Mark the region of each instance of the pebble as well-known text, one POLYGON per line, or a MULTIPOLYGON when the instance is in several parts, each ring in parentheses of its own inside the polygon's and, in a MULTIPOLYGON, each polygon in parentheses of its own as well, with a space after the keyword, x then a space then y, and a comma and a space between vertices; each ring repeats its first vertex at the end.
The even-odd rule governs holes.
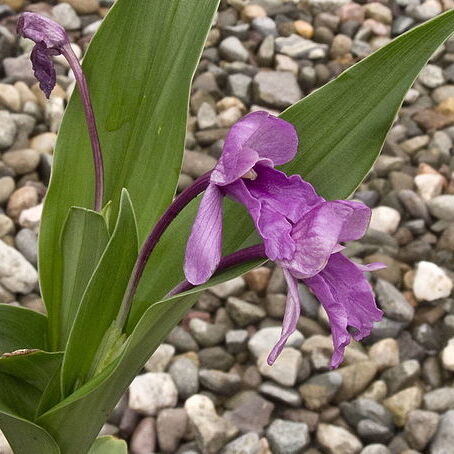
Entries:
POLYGON ((447 195, 440 195, 431 199, 428 203, 429 210, 432 215, 439 219, 449 221, 454 221, 454 195, 447 195))
POLYGON ((417 300, 432 301, 449 296, 453 287, 453 282, 446 274, 443 269, 434 263, 425 261, 423 261, 418 263, 413 282, 413 291, 417 300))
POLYGON ((38 152, 33 149, 25 149, 19 150, 10 151, 3 153, 2 157, 3 161, 6 165, 10 167, 19 175, 26 174, 32 172, 37 168, 40 161, 40 157, 38 152))
POLYGON ((81 20, 72 6, 68 3, 60 3, 52 8, 52 14, 57 22, 65 28, 65 29, 70 31, 80 29, 81 27, 81 20))
POLYGON ((261 447, 260 441, 258 436, 255 432, 250 432, 239 437, 225 446, 221 452, 221 454, 259 454, 261 447))
POLYGON ((219 46, 219 51, 222 57, 227 60, 232 62, 236 61, 247 62, 249 58, 249 54, 247 50, 238 38, 233 36, 230 36, 222 41, 219 46))
POLYGON ((370 223, 369 228, 375 230, 386 233, 391 234, 395 233, 399 225, 401 217, 400 213, 395 209, 390 207, 384 206, 380 206, 372 209, 372 214, 370 223))
POLYGON ((34 231, 25 228, 20 230, 17 234, 15 240, 15 245, 18 250, 32 265, 37 266, 37 235, 34 231))
POLYGON ((200 383, 203 387, 217 394, 222 395, 229 396, 240 390, 241 385, 241 381, 240 377, 236 374, 232 373, 228 373, 216 370, 201 369, 199 373, 199 377, 200 383))
POLYGON ((175 348, 171 345, 165 343, 160 345, 146 363, 144 367, 147 372, 165 372, 172 358, 175 353, 175 348))
POLYGON ((0 107, 3 107, 11 111, 16 112, 20 112, 22 105, 20 95, 16 88, 12 85, 0 83, 0 107))
POLYGON ((442 176, 438 174, 422 174, 416 176, 414 180, 415 185, 419 193, 423 200, 427 202, 440 195, 441 195, 443 188, 444 184, 444 180, 442 176))
POLYGON ((413 320, 414 314, 414 309, 400 292, 389 282, 379 279, 375 287, 376 296, 379 303, 379 307, 383 310, 386 316, 393 320, 404 322, 409 322, 413 320))
POLYGON ((399 348, 398 344, 396 340, 392 338, 386 338, 379 341, 372 345, 369 351, 369 356, 371 360, 375 362, 379 370, 383 370, 399 365, 399 348))
POLYGON ((279 71, 259 71, 253 81, 254 98, 257 103, 263 103, 275 108, 285 108, 298 101, 299 101, 302 96, 302 92, 299 86, 295 75, 289 72, 279 71))
POLYGON ((0 204, 3 204, 8 201, 8 200, 10 196, 13 192, 15 188, 15 182, 13 178, 9 176, 5 176, 1 178, 0 179, 0 204))
POLYGON ((274 406, 275 405, 262 397, 254 391, 247 391, 236 394, 229 403, 233 407, 232 411, 225 413, 225 417, 237 427, 242 433, 251 432, 262 434, 265 427, 269 425, 274 406))
POLYGON ((40 204, 24 210, 20 214, 18 222, 21 227, 30 229, 36 233, 38 233, 41 218, 43 209, 43 204, 40 204))
POLYGON ((135 430, 131 438, 130 443, 130 450, 131 454, 147 454, 155 451, 156 443, 156 435, 155 422, 154 418, 150 417, 145 417, 140 421, 135 430))
POLYGON ((419 377, 421 373, 421 368, 419 362, 412 359, 404 361, 400 364, 393 367, 384 372, 381 377, 386 383, 388 389, 390 393, 394 393, 407 387, 414 384, 419 377))
POLYGON ((15 137, 17 132, 17 127, 9 112, 0 110, 0 150, 4 150, 9 148, 14 142, 15 137))
POLYGON ((266 317, 266 313, 261 307, 247 302, 235 297, 231 297, 227 299, 226 308, 228 313, 234 322, 240 327, 244 327, 251 324, 255 324, 266 317))
POLYGON ((340 368, 336 371, 342 376, 342 383, 336 396, 336 402, 340 402, 352 399, 366 389, 377 373, 377 367, 373 361, 361 361, 351 365, 340 368))
POLYGON ((399 427, 404 427, 410 412, 419 408, 422 402, 422 392, 420 388, 416 386, 413 386, 405 389, 391 396, 383 401, 384 406, 392 413, 394 422, 399 427))
POLYGON ((278 454, 298 454, 310 443, 310 439, 308 427, 305 423, 301 423, 283 420, 281 419, 275 419, 267 430, 266 435, 273 453, 278 454))
POLYGON ((189 328, 192 335, 199 345, 203 347, 211 347, 220 344, 224 340, 226 332, 225 328, 221 325, 214 324, 208 323, 202 320, 197 318, 192 318, 189 324, 189 328))
POLYGON ((177 408, 173 409, 164 409, 159 412, 156 423, 157 436, 160 449, 163 453, 171 454, 176 452, 180 442, 187 432, 188 418, 186 412, 183 408, 177 408))
POLYGON ((318 441, 328 454, 355 454, 360 452, 363 446, 359 439, 347 430, 341 427, 329 424, 322 423, 319 424, 316 436, 318 441))
POLYGON ((17 220, 22 211, 28 208, 35 207, 38 203, 38 195, 37 191, 34 187, 30 186, 25 186, 18 189, 13 192, 10 197, 7 206, 7 213, 13 220, 17 220))
POLYGON ((302 357, 300 352, 290 347, 285 347, 272 366, 267 363, 268 353, 263 353, 259 358, 257 362, 257 366, 261 375, 262 375, 273 380, 279 384, 290 387, 294 386, 298 376, 302 363, 302 357))
MULTIPOLYGON (((258 359, 261 355, 269 353, 280 337, 281 331, 281 327, 270 327, 266 328, 263 328, 258 331, 249 339, 248 348, 255 358, 258 359)), ((287 341, 286 346, 298 349, 302 345, 304 338, 302 334, 298 331, 295 331, 289 338, 287 341)))
POLYGON ((178 391, 178 395, 180 399, 186 399, 199 391, 199 374, 197 365, 190 359, 185 357, 180 357, 175 359, 170 366, 168 371, 173 380, 178 391))
POLYGON ((6 438, 3 433, 3 432, 0 431, 0 452, 3 454, 14 454, 6 438))
POLYGON ((138 376, 134 379, 129 388, 129 407, 137 411, 142 414, 152 416, 156 415, 161 409, 176 406, 178 398, 178 392, 170 374, 164 373, 153 373, 149 372, 138 376))
POLYGON ((454 446, 454 432, 452 429, 454 426, 454 410, 452 410, 447 412, 442 416, 436 433, 429 450, 430 454, 449 454, 452 449, 452 446, 454 446))
POLYGON ((172 330, 167 337, 166 341, 170 344, 176 348, 176 350, 180 352, 196 351, 200 350, 197 344, 191 335, 185 330, 179 326, 175 326, 172 330))
POLYGON ((196 394, 187 399, 184 406, 194 431, 197 442, 200 448, 207 454, 216 454, 229 441, 237 435, 238 429, 227 420, 217 415, 213 402, 206 396, 200 394, 196 394))
POLYGON ((99 7, 98 2, 97 0, 59 0, 60 3, 67 3, 74 8, 77 13, 82 14, 89 14, 97 12, 99 7))
POLYGON ((432 64, 427 64, 423 69, 417 79, 424 85, 429 88, 435 88, 440 86, 444 83, 444 79, 443 72, 441 68, 437 66, 432 64))
POLYGON ((215 294, 218 298, 225 299, 231 296, 237 296, 242 293, 245 289, 246 285, 245 281, 243 277, 240 276, 238 277, 220 284, 218 284, 210 288, 210 291, 215 294))
POLYGON ((441 413, 451 409, 454 410, 454 388, 450 387, 442 387, 426 393, 423 398, 424 408, 430 411, 441 413))
POLYGON ((415 410, 409 413, 407 421, 405 425, 405 437, 410 446, 416 450, 423 451, 429 443, 436 432, 440 417, 437 413, 423 410, 415 410))
POLYGON ((14 230, 14 222, 7 216, 3 214, 0 214, 0 238, 1 238, 13 232, 14 230))
POLYGON ((454 372, 454 337, 449 340, 447 345, 442 351, 441 357, 443 366, 444 368, 445 369, 449 371, 454 372))
POLYGON ((280 37, 275 39, 276 48, 278 52, 295 59, 303 58, 318 59, 325 57, 327 50, 327 44, 320 44, 313 41, 294 34, 288 37, 280 37))
POLYGON ((292 407, 299 407, 302 403, 300 395, 297 392, 290 388, 283 387, 272 382, 265 382, 259 386, 259 392, 268 397, 272 400, 288 405, 292 407))
POLYGON ((361 454, 391 454, 391 451, 384 445, 375 443, 367 446, 361 451, 361 454))
POLYGON ((20 252, 6 244, 4 241, 0 240, 0 284, 10 291, 15 293, 28 294, 38 285, 38 275, 36 270, 24 257, 20 252))
POLYGON ((336 370, 322 374, 313 376, 302 385, 299 389, 299 391, 306 407, 311 410, 318 410, 330 403, 337 392, 342 383, 342 377, 336 370))

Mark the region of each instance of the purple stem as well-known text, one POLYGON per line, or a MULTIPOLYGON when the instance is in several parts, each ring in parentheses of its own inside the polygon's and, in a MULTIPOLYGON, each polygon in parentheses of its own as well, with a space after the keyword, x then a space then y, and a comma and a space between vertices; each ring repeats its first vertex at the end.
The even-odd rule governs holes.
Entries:
POLYGON ((89 92, 88 84, 79 61, 70 44, 68 43, 61 48, 61 52, 67 60, 73 72, 79 88, 85 113, 88 129, 93 155, 95 174, 95 210, 100 211, 102 207, 104 192, 104 169, 100 143, 93 109, 89 92))
MULTIPOLYGON (((260 259, 266 259, 265 248, 263 244, 259 244, 238 251, 222 258, 220 263, 215 273, 219 273, 231 267, 238 265, 242 263, 260 259)), ((196 286, 185 280, 179 284, 166 295, 166 298, 168 298, 189 290, 196 286)))
POLYGON ((169 225, 176 217, 190 202, 207 188, 210 181, 211 171, 197 179, 177 197, 165 212, 151 231, 145 241, 140 251, 137 259, 122 302, 117 319, 118 326, 123 327, 127 320, 131 304, 146 265, 151 254, 162 235, 169 225))

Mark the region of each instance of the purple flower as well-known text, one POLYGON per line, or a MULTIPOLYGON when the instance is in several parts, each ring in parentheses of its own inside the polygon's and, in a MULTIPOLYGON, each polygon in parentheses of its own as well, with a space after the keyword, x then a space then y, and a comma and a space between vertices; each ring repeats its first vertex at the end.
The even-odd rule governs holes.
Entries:
POLYGON ((31 59, 35 76, 39 80, 41 88, 48 98, 56 84, 56 75, 51 56, 62 55, 64 47, 70 45, 69 40, 64 28, 55 22, 43 16, 33 13, 26 12, 20 15, 17 25, 17 33, 21 36, 32 40, 36 43, 31 54, 31 59))
POLYGON ((327 312, 332 330, 334 349, 331 366, 336 368, 342 360, 345 347, 350 342, 350 336, 358 340, 370 334, 374 322, 381 319, 382 313, 376 306, 371 287, 362 272, 382 268, 381 263, 361 267, 339 253, 344 248, 340 243, 361 238, 366 232, 370 218, 370 209, 362 203, 351 201, 327 201, 316 193, 313 187, 298 175, 288 176, 274 167, 290 161, 295 156, 298 146, 297 133, 292 125, 265 112, 256 112, 246 116, 232 127, 226 139, 222 155, 211 176, 210 183, 203 197, 188 241, 184 267, 187 280, 195 286, 206 282, 216 270, 221 258, 222 234, 222 197, 227 196, 244 205, 251 216, 258 232, 263 240, 267 257, 282 266, 289 289, 281 337, 269 356, 268 361, 271 365, 282 350, 289 336, 295 331, 300 311, 300 297, 298 289, 298 280, 302 280, 315 294, 327 312))

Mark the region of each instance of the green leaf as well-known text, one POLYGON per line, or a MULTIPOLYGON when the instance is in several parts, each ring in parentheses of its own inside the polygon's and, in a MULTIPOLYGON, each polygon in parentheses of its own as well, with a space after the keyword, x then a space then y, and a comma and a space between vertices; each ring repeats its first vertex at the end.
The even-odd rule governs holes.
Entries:
POLYGON ((62 360, 63 354, 59 352, 54 352, 34 351, 32 350, 28 352, 22 352, 9 356, 4 356, 0 357, 0 372, 18 378, 35 387, 42 392, 45 390, 53 376, 60 366, 62 360))
POLYGON ((4 373, 0 373, 0 408, 11 413, 19 416, 28 420, 33 420, 36 415, 36 411, 40 397, 40 390, 21 379, 4 373))
POLYGON ((61 349, 65 346, 84 292, 90 279, 109 240, 109 235, 104 217, 97 212, 83 208, 73 207, 70 211, 63 230, 61 245, 63 256, 63 273, 62 294, 60 340, 59 345, 61 349))
POLYGON ((163 340, 171 329, 178 323, 195 301, 196 296, 191 294, 177 297, 155 304, 149 308, 140 321, 133 333, 128 339, 120 356, 98 375, 75 392, 39 418, 37 422, 49 431, 56 439, 62 451, 66 454, 78 454, 88 448, 95 438, 106 419, 132 380, 142 368, 146 361, 163 340), (79 421, 84 421, 83 426, 79 421))
POLYGON ((47 346, 47 316, 34 311, 16 306, 0 304, 0 354, 11 352, 21 349, 35 349, 46 350, 47 346))
POLYGON ((133 208, 127 191, 123 189, 118 219, 114 231, 83 296, 68 342, 64 357, 62 373, 62 387, 64 396, 70 394, 77 385, 86 381, 87 375, 92 368, 92 364, 105 334, 117 316, 137 255, 137 230, 133 208))
POLYGON ((42 428, 35 424, 18 416, 13 414, 8 410, 3 407, 0 402, 0 427, 8 440, 15 454, 60 454, 60 449, 51 435, 42 428))
MULTIPOLYGON (((370 56, 346 71, 335 80, 316 91, 285 111, 281 116, 296 126, 300 141, 300 151, 294 160, 283 168, 290 174, 298 173, 313 184, 319 193, 329 199, 340 199, 348 197, 354 191, 370 170, 381 150, 387 133, 406 94, 420 71, 433 53, 454 32, 454 11, 451 10, 399 37, 370 56)), ((147 266, 137 293, 129 326, 129 331, 151 303, 160 299, 184 278, 182 268, 185 247, 189 232, 197 210, 198 202, 194 202, 174 221, 156 248, 147 266)), ((233 202, 225 200, 223 246, 224 254, 229 253, 258 241, 248 214, 244 208, 233 202)), ((236 274, 244 272, 242 267, 236 274)))
POLYGON ((88 454, 128 454, 127 445, 125 441, 116 438, 111 436, 107 436, 98 438, 90 449, 88 454))
MULTIPOLYGON (((138 224, 140 242, 171 201, 175 191, 183 153, 190 84, 219 0, 136 0, 132 3, 128 0, 118 0, 110 11, 92 42, 83 63, 90 87, 103 151, 106 182, 105 201, 112 200, 112 220, 116 219, 121 188, 127 188, 135 206, 139 207, 138 224)), ((46 198, 39 237, 41 288, 50 319, 51 346, 57 349, 61 307, 61 288, 57 285, 62 273, 61 252, 59 246, 62 225, 71 206, 92 208, 94 187, 92 157, 80 98, 76 92, 66 110, 54 156, 52 176, 46 198)))

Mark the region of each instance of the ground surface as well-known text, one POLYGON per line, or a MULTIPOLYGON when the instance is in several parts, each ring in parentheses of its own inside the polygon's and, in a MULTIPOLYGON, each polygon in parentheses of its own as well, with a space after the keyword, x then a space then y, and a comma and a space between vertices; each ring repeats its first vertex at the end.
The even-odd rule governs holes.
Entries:
MULTIPOLYGON (((356 454, 419 453, 446 454, 454 452, 454 301, 452 295, 454 264, 454 38, 440 49, 409 92, 374 170, 355 195, 373 209, 372 225, 365 239, 349 245, 345 253, 365 262, 382 261, 389 266, 372 277, 378 301, 386 316, 365 343, 348 348, 345 362, 337 371, 329 371, 330 342, 326 316, 312 296, 303 288, 304 313, 287 349, 272 370, 264 364, 264 356, 278 333, 284 307, 286 289, 279 269, 265 267, 205 293, 181 325, 172 332, 118 405, 103 431, 129 440, 131 454, 168 453, 194 453, 356 454)), ((184 167, 180 180, 180 190, 215 164, 227 129, 247 111, 265 107, 277 113, 402 32, 454 6, 451 0, 405 0, 349 3, 345 0, 314 0, 287 2, 280 0, 223 0, 194 81, 184 167), (293 43, 291 52, 284 44, 293 43)), ((51 163, 53 146, 72 82, 63 63, 58 66, 58 85, 50 102, 44 101, 33 78, 24 42, 18 43, 13 32, 17 12, 26 9, 50 14, 67 28, 82 53, 112 1, 78 0, 38 2, 3 0, 0 5, 0 257, 0 302, 43 310, 36 279, 36 234, 51 163), (5 279, 15 265, 15 279, 5 279)), ((5 441, 0 441, 0 453, 10 453, 5 441)))

